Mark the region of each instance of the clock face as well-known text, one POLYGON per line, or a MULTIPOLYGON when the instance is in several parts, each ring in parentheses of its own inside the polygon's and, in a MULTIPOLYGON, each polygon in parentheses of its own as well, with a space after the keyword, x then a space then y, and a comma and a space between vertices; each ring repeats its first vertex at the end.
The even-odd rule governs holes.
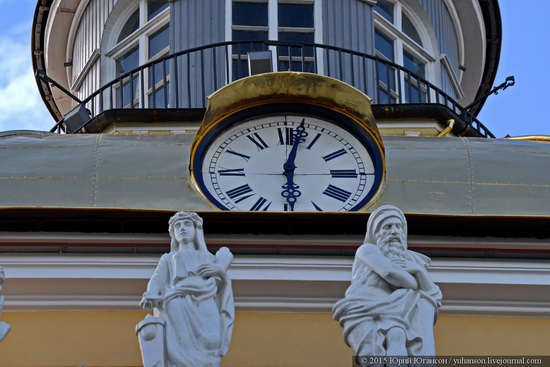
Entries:
POLYGON ((265 113, 265 108, 253 112, 249 111, 219 125, 199 143, 193 161, 194 178, 205 195, 220 208, 230 210, 261 211, 354 211, 365 205, 379 187, 382 176, 382 159, 378 148, 368 133, 352 128, 357 125, 346 117, 328 110, 322 113, 306 114, 297 111, 265 113))

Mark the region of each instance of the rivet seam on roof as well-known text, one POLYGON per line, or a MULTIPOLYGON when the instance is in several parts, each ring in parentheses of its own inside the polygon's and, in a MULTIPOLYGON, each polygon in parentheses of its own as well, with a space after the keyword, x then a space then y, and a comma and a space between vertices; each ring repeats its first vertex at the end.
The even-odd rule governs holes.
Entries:
POLYGON ((467 155, 467 162, 468 184, 468 194, 469 198, 468 199, 469 213, 474 215, 475 211, 475 186, 473 185, 474 179, 474 171, 472 159, 471 154, 471 148, 469 142, 467 138, 461 137, 461 138, 465 144, 466 151, 467 155))
POLYGON ((100 155, 99 151, 100 141, 103 134, 97 134, 95 141, 95 146, 93 155, 92 168, 92 180, 91 197, 91 201, 90 205, 95 206, 96 197, 97 195, 97 189, 99 177, 99 155, 100 155))
POLYGON ((387 182, 410 183, 419 183, 442 184, 447 184, 470 185, 499 186, 517 187, 544 188, 550 188, 550 184, 523 183, 501 182, 491 182, 481 181, 477 182, 461 181, 439 180, 417 179, 388 178, 387 177, 387 182))

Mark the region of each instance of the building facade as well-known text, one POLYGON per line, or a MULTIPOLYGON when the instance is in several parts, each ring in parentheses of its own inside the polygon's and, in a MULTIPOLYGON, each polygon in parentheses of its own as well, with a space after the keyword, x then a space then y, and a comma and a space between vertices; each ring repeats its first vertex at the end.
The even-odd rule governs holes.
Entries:
POLYGON ((497 0, 148 0, 99 0, 77 1, 42 0, 38 2, 33 23, 32 54, 39 90, 56 123, 51 132, 0 132, 0 263, 5 269, 3 316, 13 329, 0 345, 0 366, 142 366, 135 326, 146 315, 138 304, 161 253, 169 251, 167 220, 176 210, 196 211, 204 218, 206 240, 211 250, 227 245, 236 256, 230 268, 237 313, 232 344, 223 366, 352 366, 352 353, 342 340, 342 330, 330 312, 350 284, 353 255, 363 241, 368 214, 387 203, 401 208, 409 221, 409 248, 432 257, 430 272, 444 295, 435 331, 438 356, 543 356, 550 333, 549 262, 550 185, 545 169, 550 149, 547 137, 497 139, 476 116, 492 88, 500 54, 501 22, 497 0), (292 172, 301 191, 296 202, 281 193, 282 186, 290 182, 282 170, 290 147, 297 147, 296 168, 292 172), (303 126, 309 135, 303 144, 293 139, 303 126))

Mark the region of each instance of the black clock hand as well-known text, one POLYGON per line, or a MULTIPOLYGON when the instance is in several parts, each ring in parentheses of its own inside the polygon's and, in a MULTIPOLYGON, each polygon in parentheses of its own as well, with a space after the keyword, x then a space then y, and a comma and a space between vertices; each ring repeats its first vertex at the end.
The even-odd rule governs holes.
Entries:
POLYGON ((294 171, 296 167, 295 162, 298 146, 302 142, 304 142, 308 134, 305 130, 304 124, 305 120, 304 118, 301 123, 292 134, 293 138, 293 143, 291 151, 286 161, 283 166, 285 176, 288 182, 282 186, 283 190, 281 194, 286 200, 293 212, 294 209, 294 205, 297 199, 301 194, 299 186, 294 183, 294 171))

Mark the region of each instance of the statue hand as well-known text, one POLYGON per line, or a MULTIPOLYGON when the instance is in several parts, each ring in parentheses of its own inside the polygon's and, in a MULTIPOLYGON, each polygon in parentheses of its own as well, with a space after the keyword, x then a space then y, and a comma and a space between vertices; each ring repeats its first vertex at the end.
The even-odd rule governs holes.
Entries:
POLYGON ((205 279, 212 277, 217 277, 221 279, 225 278, 225 272, 219 267, 215 265, 211 264, 204 264, 200 266, 196 269, 196 273, 200 276, 205 279))
POLYGON ((145 309, 152 309, 156 307, 158 307, 162 300, 161 296, 150 292, 145 292, 140 302, 140 306, 145 309))
POLYGON ((399 264, 404 268, 405 272, 406 271, 410 274, 416 274, 423 271, 424 269, 422 266, 414 262, 406 260, 400 260, 402 263, 399 264))
POLYGON ((404 259, 397 258, 395 259, 390 260, 395 264, 403 268, 406 268, 407 261, 404 259))

